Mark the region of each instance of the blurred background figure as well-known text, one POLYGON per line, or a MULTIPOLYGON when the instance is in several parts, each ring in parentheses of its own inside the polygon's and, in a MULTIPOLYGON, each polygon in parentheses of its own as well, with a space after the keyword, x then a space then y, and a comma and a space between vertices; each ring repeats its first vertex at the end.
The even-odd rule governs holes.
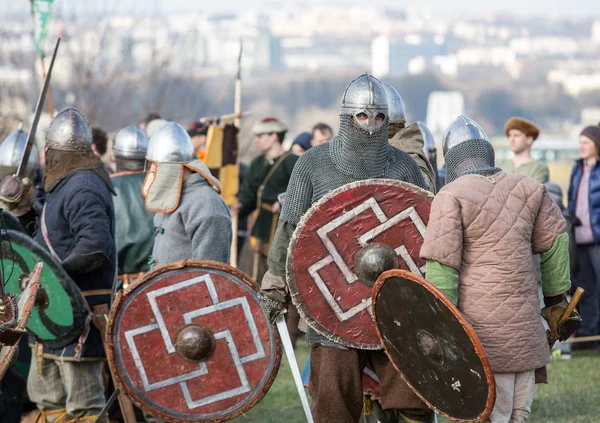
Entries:
MULTIPOLYGON (((587 126, 581 133, 579 138, 581 158, 575 162, 571 175, 568 196, 568 210, 577 220, 574 233, 577 246, 577 257, 579 264, 579 272, 576 285, 586 290, 579 303, 579 311, 583 320, 578 331, 578 337, 599 335, 600 325, 600 306, 598 289, 600 282, 600 164, 598 160, 600 156, 600 126, 587 126)), ((574 343, 573 349, 592 349, 598 346, 597 342, 574 343)))
POLYGON ((311 148, 312 135, 307 132, 303 132, 297 135, 292 144, 290 151, 294 154, 300 156, 306 151, 311 148))
POLYGON ((512 117, 505 123, 505 133, 509 142, 509 148, 514 154, 512 161, 505 162, 500 166, 505 172, 517 174, 530 177, 543 184, 549 181, 549 170, 547 165, 533 158, 531 152, 534 141, 538 138, 540 131, 538 127, 526 119, 518 117, 512 117))
POLYGON ((105 170, 110 174, 114 173, 114 169, 113 165, 110 161, 107 156, 108 146, 108 137, 106 132, 102 128, 98 127, 92 127, 92 149, 96 155, 98 155, 102 160, 104 164, 105 170))
POLYGON ((205 160, 207 139, 208 129, 208 125, 200 122, 193 122, 188 128, 187 132, 191 139, 194 149, 197 158, 204 162, 205 160))
POLYGON ((140 122, 138 126, 142 129, 146 131, 147 131, 147 127, 149 123, 150 122, 154 120, 161 119, 161 116, 157 113, 152 112, 148 114, 146 118, 145 118, 140 122))
POLYGON ((149 121, 146 128, 146 132, 149 137, 151 137, 160 129, 169 122, 169 121, 159 118, 149 121))
POLYGON ((333 132, 332 128, 328 125, 324 123, 317 123, 312 130, 312 135, 311 146, 319 145, 325 143, 329 141, 333 138, 333 132))

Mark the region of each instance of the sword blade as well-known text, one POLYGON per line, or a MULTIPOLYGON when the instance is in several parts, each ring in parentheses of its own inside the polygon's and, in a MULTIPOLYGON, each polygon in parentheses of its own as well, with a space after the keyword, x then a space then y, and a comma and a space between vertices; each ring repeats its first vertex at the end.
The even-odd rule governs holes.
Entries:
POLYGON ((119 388, 115 388, 115 390, 109 399, 104 407, 98 415, 96 419, 97 422, 100 422, 101 420, 106 414, 113 403, 114 403, 118 396, 120 392, 119 388))
POLYGON ((312 415, 301 377, 294 350, 287 328, 284 316, 282 315, 277 319, 276 323, 288 362, 292 371, 294 380, 308 423, 314 423, 312 415))
POLYGON ((37 102, 33 121, 28 135, 27 142, 20 161, 17 172, 17 176, 22 179, 27 175, 27 167, 28 161, 32 147, 35 141, 35 136, 40 117, 43 109, 44 102, 48 88, 54 64, 61 39, 58 37, 53 54, 45 80, 37 102))

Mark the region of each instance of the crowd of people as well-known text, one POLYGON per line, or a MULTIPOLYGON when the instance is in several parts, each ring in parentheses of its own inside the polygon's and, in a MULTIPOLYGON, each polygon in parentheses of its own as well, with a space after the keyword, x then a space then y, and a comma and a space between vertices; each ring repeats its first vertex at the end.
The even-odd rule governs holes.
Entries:
MULTIPOLYGON (((405 181, 436 194, 421 256, 427 260, 427 277, 465 314, 485 346, 496 378, 498 397, 490 422, 525 421, 530 413, 534 381, 544 382, 543 370, 550 356, 539 319, 540 299, 549 313, 558 306, 563 311, 567 292, 581 286, 586 291, 577 308, 583 320, 576 336, 594 336, 600 334, 600 126, 587 126, 580 135, 580 159, 574 164, 565 208, 561 187, 551 182, 547 165, 532 158, 531 149, 541 130, 533 123, 521 117, 510 118, 504 129, 515 158, 506 163, 495 163, 493 147, 484 131, 473 121, 462 116, 452 123, 442 142, 445 167, 438 170, 437 150, 430 131, 422 122, 407 123, 403 101, 395 89, 365 73, 348 86, 342 101, 338 134, 324 122, 295 137, 288 152, 283 147, 288 128, 280 119, 269 117, 258 120, 252 129, 259 155, 247 166, 241 166, 237 203, 228 205, 221 196, 221 183, 205 163, 208 127, 204 122, 192 122, 187 128, 154 114, 115 133, 110 160, 106 160, 109 136, 100 128, 93 128, 76 109, 67 109, 56 116, 47 131, 43 148, 29 161, 30 181, 17 181, 25 195, 11 196, 2 191, 6 179, 9 183, 27 138, 21 128, 0 143, 0 167, 7 170, 0 191, 3 207, 20 220, 26 232, 51 253, 80 288, 93 317, 78 340, 58 351, 30 337, 32 356, 26 389, 2 384, 2 392, 7 423, 19 421, 25 397, 36 406, 29 420, 36 423, 94 422, 105 403, 103 334, 112 294, 134 282, 144 272, 184 259, 201 259, 229 263, 232 237, 241 235, 239 268, 263 286, 259 296, 265 314, 272 321, 286 309, 292 343, 302 331, 311 350, 311 379, 309 387, 316 422, 351 422, 362 417, 361 365, 375 364, 382 388, 380 421, 433 421, 434 412, 406 387, 383 352, 343 347, 307 326, 290 300, 285 278, 288 249, 293 232, 308 209, 328 192, 350 182, 381 178, 405 181), (484 302, 473 301, 484 287, 499 286, 484 302), (513 323, 511 310, 532 306, 513 323), (232 215, 240 219, 240 234, 232 234, 232 215), (498 316, 494 324, 485 319, 493 312, 498 316), (503 309, 490 310, 502 298, 503 309), (512 354, 521 354, 517 365, 512 354), (503 344, 512 343, 508 352, 503 344)), ((549 326, 562 340, 570 327, 549 317, 549 326)), ((598 342, 575 343, 574 348, 597 349, 598 342)), ((146 414, 146 422, 161 421, 146 414)))

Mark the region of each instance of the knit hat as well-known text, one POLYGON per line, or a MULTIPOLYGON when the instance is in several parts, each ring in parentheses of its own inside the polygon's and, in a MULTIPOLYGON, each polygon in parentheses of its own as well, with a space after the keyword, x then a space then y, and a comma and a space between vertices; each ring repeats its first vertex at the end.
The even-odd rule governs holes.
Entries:
POLYGON ((535 140, 538 138, 540 131, 538 127, 528 120, 520 117, 512 117, 506 122, 505 127, 505 133, 507 137, 509 132, 512 129, 516 129, 522 131, 526 136, 531 137, 535 140))
POLYGON ((287 132, 288 130, 287 126, 282 122, 277 119, 272 117, 268 117, 260 121, 255 122, 253 129, 253 133, 256 135, 272 133, 276 133, 287 132))
POLYGON ((305 151, 311 148, 311 144, 312 136, 309 132, 303 132, 296 136, 296 137, 292 143, 292 145, 297 144, 305 150, 305 151))
POLYGON ((593 141, 599 151, 600 151, 600 122, 599 125, 595 126, 594 125, 584 128, 580 135, 586 136, 587 137, 593 141))

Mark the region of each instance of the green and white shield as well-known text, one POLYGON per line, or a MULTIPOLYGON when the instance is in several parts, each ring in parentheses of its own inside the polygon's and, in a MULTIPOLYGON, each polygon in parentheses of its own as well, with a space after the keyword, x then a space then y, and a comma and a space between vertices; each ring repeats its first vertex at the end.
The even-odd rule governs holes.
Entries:
POLYGON ((41 261, 44 265, 40 281, 40 288, 36 302, 26 327, 29 332, 36 336, 40 342, 52 348, 62 348, 73 342, 81 335, 87 314, 83 297, 78 287, 61 266, 47 251, 27 235, 11 230, 1 230, 0 235, 0 242, 1 252, 0 261, 5 287, 5 291, 19 296, 21 292, 21 280, 30 274, 36 264, 41 261))

